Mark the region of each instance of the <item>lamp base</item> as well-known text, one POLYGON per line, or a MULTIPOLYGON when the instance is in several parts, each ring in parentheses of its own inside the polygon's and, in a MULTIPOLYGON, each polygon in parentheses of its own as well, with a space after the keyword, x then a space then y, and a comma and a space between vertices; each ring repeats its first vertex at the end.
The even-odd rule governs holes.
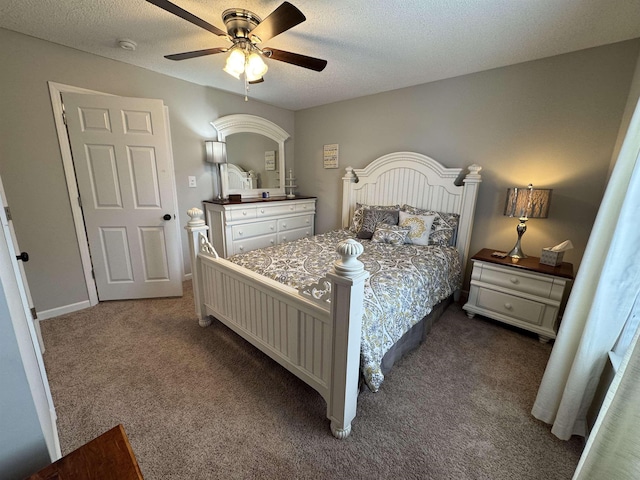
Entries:
POLYGON ((517 227, 518 238, 515 245, 512 249, 507 255, 513 259, 520 259, 527 258, 523 251, 521 247, 521 239, 526 231, 526 225, 527 217, 521 217, 520 222, 517 227))

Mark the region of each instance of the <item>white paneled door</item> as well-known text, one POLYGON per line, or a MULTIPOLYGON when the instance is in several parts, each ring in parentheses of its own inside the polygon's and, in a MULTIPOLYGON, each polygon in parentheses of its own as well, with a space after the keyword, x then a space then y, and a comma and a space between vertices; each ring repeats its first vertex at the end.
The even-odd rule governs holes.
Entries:
POLYGON ((180 256, 180 230, 176 220, 176 204, 171 167, 167 127, 164 114, 164 106, 161 100, 69 93, 62 93, 68 133, 99 300, 144 298, 182 295, 182 272, 180 256))

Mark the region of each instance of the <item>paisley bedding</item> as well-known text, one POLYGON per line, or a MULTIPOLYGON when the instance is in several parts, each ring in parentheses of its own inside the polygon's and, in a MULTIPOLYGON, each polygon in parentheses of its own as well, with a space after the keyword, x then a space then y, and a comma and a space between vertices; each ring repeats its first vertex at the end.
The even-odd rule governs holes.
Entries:
MULTIPOLYGON (((433 245, 423 246, 409 244, 395 245, 387 243, 377 243, 364 239, 355 239, 364 245, 364 252, 359 258, 371 276, 365 283, 361 352, 361 369, 366 383, 373 392, 378 390, 384 378, 381 368, 382 357, 408 330, 430 312, 433 306, 453 293, 461 284, 461 268, 458 252, 454 247, 433 245)), ((353 232, 346 230, 336 230, 321 235, 233 256, 227 260, 294 288, 299 288, 315 283, 326 274, 335 260, 340 259, 336 249, 339 242, 356 236, 353 232)))

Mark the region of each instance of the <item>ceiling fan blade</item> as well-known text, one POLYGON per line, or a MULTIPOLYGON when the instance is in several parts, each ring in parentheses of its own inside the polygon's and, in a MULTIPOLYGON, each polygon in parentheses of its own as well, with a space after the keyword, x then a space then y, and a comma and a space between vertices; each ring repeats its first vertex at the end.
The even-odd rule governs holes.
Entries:
POLYGON ((217 47, 217 48, 206 49, 202 50, 187 52, 176 54, 166 55, 165 58, 172 60, 182 60, 204 56, 213 54, 222 53, 228 51, 228 48, 217 47))
POLYGON ((258 84, 264 82, 264 78, 262 76, 261 78, 257 80, 247 82, 250 84, 258 84))
POLYGON ((166 0, 147 0, 148 2, 157 6, 168 12, 180 17, 189 22, 211 32, 219 36, 227 36, 226 32, 214 26, 174 4, 166 0))
POLYGON ((258 24, 250 33, 251 39, 256 43, 264 42, 276 36, 305 21, 306 17, 294 6, 288 2, 284 2, 267 17, 258 24), (255 40, 253 37, 257 37, 255 40))
POLYGON ((266 48, 262 50, 269 58, 281 61, 305 68, 320 72, 326 67, 328 61, 295 53, 270 48, 266 48))

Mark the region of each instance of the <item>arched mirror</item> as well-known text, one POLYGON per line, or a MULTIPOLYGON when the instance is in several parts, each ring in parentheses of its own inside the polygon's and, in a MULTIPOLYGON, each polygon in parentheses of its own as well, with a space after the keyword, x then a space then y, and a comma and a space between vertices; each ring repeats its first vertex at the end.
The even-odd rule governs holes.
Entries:
POLYGON ((280 127, 272 122, 261 117, 247 114, 236 114, 222 117, 210 123, 218 131, 218 140, 226 143, 227 164, 221 164, 221 173, 222 195, 224 199, 230 194, 240 194, 244 197, 260 197, 266 191, 271 196, 285 195, 285 150, 284 143, 291 136, 280 127))

